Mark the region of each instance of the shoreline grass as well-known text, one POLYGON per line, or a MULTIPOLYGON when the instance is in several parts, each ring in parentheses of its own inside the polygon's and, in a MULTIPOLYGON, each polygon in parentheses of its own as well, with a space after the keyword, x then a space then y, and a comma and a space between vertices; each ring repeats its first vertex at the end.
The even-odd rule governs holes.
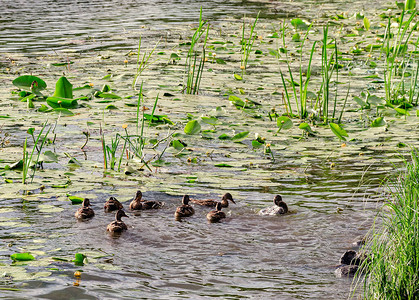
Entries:
POLYGON ((390 178, 388 182, 390 193, 389 198, 382 208, 372 229, 367 243, 363 250, 368 256, 354 280, 355 290, 363 288, 364 298, 369 299, 419 299, 419 293, 419 177, 419 153, 417 149, 413 149, 411 155, 412 162, 405 161, 405 170, 396 178, 390 178), (377 221, 382 221, 381 225, 377 225, 377 221))

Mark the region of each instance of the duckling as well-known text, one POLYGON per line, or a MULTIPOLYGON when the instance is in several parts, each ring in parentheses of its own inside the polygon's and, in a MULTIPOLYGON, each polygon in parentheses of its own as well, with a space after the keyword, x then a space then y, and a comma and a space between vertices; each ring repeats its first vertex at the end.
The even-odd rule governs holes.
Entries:
MULTIPOLYGON (((218 201, 210 199, 207 199, 203 200, 191 200, 192 203, 204 206, 212 207, 216 207, 218 201)), ((222 198, 221 201, 221 206, 226 208, 227 206, 228 208, 229 204, 228 200, 235 204, 235 202, 233 199, 231 194, 229 193, 225 193, 222 198)))
POLYGON ((154 209, 158 209, 164 206, 164 204, 163 202, 155 201, 144 201, 142 198, 142 193, 141 191, 137 191, 135 198, 132 201, 129 206, 131 210, 143 210, 154 209))
POLYGON ((216 209, 211 211, 207 214, 207 219, 212 223, 218 222, 222 219, 226 217, 225 213, 221 211, 222 207, 222 203, 220 202, 219 201, 216 205, 216 209))
POLYGON ((175 213, 175 218, 178 219, 184 217, 192 216, 194 213, 194 208, 188 204, 190 200, 189 196, 188 195, 184 195, 182 201, 182 205, 177 207, 175 213))
POLYGON ((275 206, 270 207, 263 209, 260 211, 259 212, 260 215, 274 215, 285 214, 288 212, 288 208, 286 203, 282 201, 282 197, 280 195, 276 195, 273 201, 275 204, 275 206))
POLYGON ((107 227, 107 231, 111 232, 112 233, 120 233, 126 230, 127 230, 127 225, 120 219, 123 217, 128 217, 124 211, 120 209, 119 209, 115 215, 115 221, 111 222, 107 227))
POLYGON ((104 205, 105 212, 109 212, 117 210, 123 209, 123 205, 114 197, 110 197, 109 199, 104 205))
POLYGON ((92 218, 95 214, 92 208, 90 208, 90 203, 89 199, 85 198, 83 201, 82 206, 76 211, 75 216, 76 218, 80 220, 84 219, 88 219, 92 218))

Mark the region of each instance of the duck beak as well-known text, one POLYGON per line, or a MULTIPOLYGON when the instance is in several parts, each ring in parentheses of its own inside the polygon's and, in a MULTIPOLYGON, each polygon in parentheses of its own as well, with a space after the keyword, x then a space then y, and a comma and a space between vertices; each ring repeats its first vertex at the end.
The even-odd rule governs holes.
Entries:
POLYGON ((230 199, 232 203, 236 204, 236 203, 232 198, 230 199))

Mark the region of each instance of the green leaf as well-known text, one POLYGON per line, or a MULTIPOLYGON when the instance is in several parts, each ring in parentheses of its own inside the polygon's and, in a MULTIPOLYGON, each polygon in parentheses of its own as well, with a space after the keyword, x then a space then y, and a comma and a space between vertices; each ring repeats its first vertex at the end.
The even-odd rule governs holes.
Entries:
POLYGON ((47 150, 41 155, 39 161, 45 162, 48 163, 54 162, 58 162, 58 156, 56 154, 49 150, 47 150))
POLYGON ((240 75, 236 74, 234 74, 234 78, 239 81, 243 80, 243 79, 240 75))
POLYGON ((60 77, 56 83, 55 93, 54 91, 53 97, 64 98, 72 99, 73 97, 73 85, 68 81, 66 77, 62 76, 63 77, 60 77))
POLYGON ((346 141, 346 138, 344 137, 348 137, 348 136, 347 132, 343 129, 342 129, 340 125, 335 123, 329 123, 329 126, 333 133, 341 140, 346 141))
POLYGON ((54 112, 59 113, 62 115, 67 116, 74 116, 75 114, 69 110, 65 108, 61 107, 58 107, 53 109, 54 112))
POLYGON ((261 148, 264 144, 259 142, 258 140, 252 140, 252 147, 255 149, 261 148))
POLYGON ((172 140, 171 145, 173 148, 179 151, 185 148, 185 146, 181 141, 177 140, 172 140))
POLYGON ((121 99, 121 97, 113 93, 105 92, 99 92, 95 94, 96 97, 110 99, 121 99))
POLYGON ((217 58, 216 61, 217 64, 221 64, 225 65, 226 63, 223 59, 219 58, 217 58))
POLYGON ((245 106, 245 102, 240 98, 234 95, 230 95, 228 99, 230 101, 235 105, 238 106, 243 107, 245 106))
POLYGON ((231 168, 234 166, 224 163, 221 163, 213 165, 216 167, 221 167, 219 168, 223 167, 227 168, 231 168))
POLYGON ((408 111, 405 109, 398 107, 394 107, 395 111, 400 114, 405 115, 410 115, 408 111))
POLYGON ((307 30, 308 29, 308 25, 305 22, 298 18, 295 18, 290 21, 293 26, 297 29, 303 30, 307 30))
POLYGON ((86 257, 85 255, 80 253, 76 253, 75 255, 75 259, 72 261, 76 264, 74 265, 78 265, 80 266, 84 265, 84 261, 86 257))
POLYGON ((244 131, 242 132, 241 132, 232 137, 231 140, 234 142, 240 142, 246 138, 249 134, 249 131, 244 131))
POLYGON ((368 18, 364 16, 363 21, 364 26, 365 30, 369 31, 368 30, 370 29, 370 22, 368 18))
POLYGON ((184 132, 189 135, 193 135, 199 133, 201 129, 201 126, 198 121, 194 120, 190 120, 186 125, 184 129, 184 132))
POLYGON ((58 108, 62 107, 67 108, 77 108, 78 105, 77 100, 73 99, 62 98, 58 97, 48 97, 47 100, 47 104, 53 108, 58 108))
POLYGON ((221 134, 218 138, 218 139, 223 140, 229 140, 232 138, 230 136, 224 133, 225 134, 221 134))
POLYGON ((84 198, 75 196, 68 196, 68 198, 72 203, 73 204, 81 204, 84 200, 84 198))
POLYGON ((217 125, 218 121, 219 120, 215 117, 201 117, 201 120, 205 123, 210 124, 208 125, 213 125, 213 126, 217 125))
POLYGON ((39 91, 44 90, 47 86, 45 82, 41 79, 38 77, 30 75, 23 75, 13 80, 12 84, 23 90, 30 91, 32 91, 32 89, 39 91))
POLYGON ((299 125, 299 129, 300 129, 308 133, 313 133, 313 132, 309 124, 304 122, 299 125))
POLYGON ((292 128, 293 124, 292 120, 289 117, 285 116, 280 116, 282 117, 278 117, 277 120, 278 132, 282 129, 288 129, 292 128))
POLYGON ((381 127, 386 125, 386 120, 385 122, 384 117, 380 117, 376 118, 371 124, 371 127, 381 127))
POLYGON ((107 105, 105 108, 105 109, 114 110, 118 109, 119 108, 114 105, 110 104, 111 105, 107 105))
POLYGON ((10 256, 13 261, 28 261, 35 260, 34 256, 33 256, 29 253, 17 253, 10 255, 10 256))

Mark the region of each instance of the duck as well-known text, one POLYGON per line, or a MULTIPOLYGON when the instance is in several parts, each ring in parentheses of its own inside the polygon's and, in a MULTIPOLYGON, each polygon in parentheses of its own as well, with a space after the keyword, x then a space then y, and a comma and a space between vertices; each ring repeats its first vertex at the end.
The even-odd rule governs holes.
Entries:
POLYGON ((226 218, 226 217, 225 213, 221 211, 222 207, 222 203, 220 202, 219 201, 216 205, 216 209, 209 212, 206 217, 207 217, 208 221, 212 223, 218 222, 222 219, 226 218))
POLYGON ((105 212, 109 212, 117 210, 119 210, 123 209, 123 205, 114 197, 110 197, 108 201, 104 204, 104 208, 105 212))
POLYGON ((128 217, 125 212, 121 209, 120 209, 116 212, 115 217, 115 221, 111 222, 107 227, 107 231, 108 231, 112 233, 120 233, 126 230, 127 230, 127 225, 120 219, 123 217, 128 217))
POLYGON ((335 273, 336 276, 341 278, 342 277, 354 277, 357 273, 365 271, 365 267, 362 267, 362 263, 363 264, 365 260, 369 260, 368 256, 364 253, 359 253, 354 250, 348 250, 341 256, 340 261, 340 265, 336 268, 335 273))
POLYGON ((80 220, 84 219, 88 219, 92 218, 95 214, 93 210, 90 206, 90 200, 87 198, 85 198, 82 203, 82 207, 81 207, 77 210, 74 217, 80 220))
POLYGON ((154 201, 146 201, 142 199, 142 193, 139 189, 139 192, 138 190, 135 197, 131 202, 129 208, 132 210, 141 210, 158 209, 164 206, 164 202, 154 201))
POLYGON ((263 209, 260 211, 259 212, 260 215, 276 215, 285 214, 288 212, 288 208, 287 204, 283 201, 281 196, 280 195, 276 195, 273 201, 275 205, 274 206, 263 209))
POLYGON ((184 217, 188 217, 193 215, 195 211, 194 212, 194 208, 190 205, 188 204, 190 200, 189 196, 188 195, 184 195, 182 201, 182 205, 177 207, 175 213, 175 218, 178 219, 184 217))
MULTIPOLYGON (((211 199, 199 200, 193 199, 195 200, 191 200, 192 203, 204 206, 212 207, 216 207, 218 201, 211 199)), ((229 193, 225 193, 222 198, 220 203, 222 207, 226 208, 230 205, 229 204, 228 200, 235 204, 235 202, 233 199, 232 195, 229 193)))

